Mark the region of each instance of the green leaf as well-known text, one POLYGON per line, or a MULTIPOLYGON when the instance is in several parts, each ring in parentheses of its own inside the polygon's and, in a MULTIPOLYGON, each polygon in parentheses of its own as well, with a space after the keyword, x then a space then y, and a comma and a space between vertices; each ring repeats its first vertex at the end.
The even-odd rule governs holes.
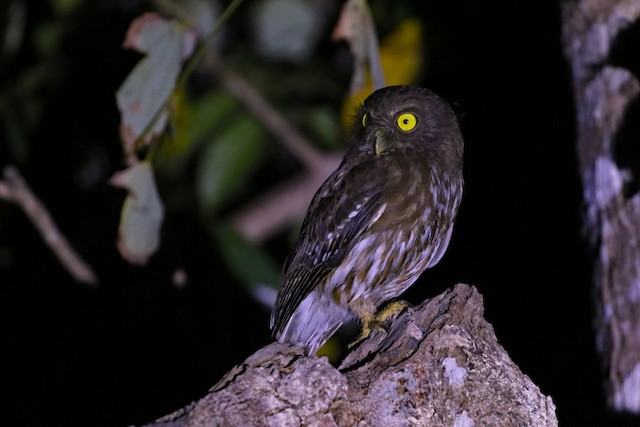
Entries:
POLYGON ((62 26, 60 22, 53 21, 40 24, 33 30, 33 41, 34 47, 42 57, 51 56, 51 53, 58 53, 61 42, 64 35, 62 26))
POLYGON ((317 107, 304 112, 305 113, 303 117, 305 126, 309 128, 317 135, 324 145, 333 149, 340 147, 340 133, 337 115, 334 110, 328 107, 317 107))
POLYGON ((167 132, 163 137, 163 141, 154 159, 154 165, 158 171, 175 179, 183 172, 185 167, 199 148, 207 139, 211 139, 211 135, 227 125, 228 119, 233 114, 239 103, 231 95, 223 91, 213 91, 206 94, 195 101, 190 102, 184 92, 175 90, 172 105, 173 114, 171 119, 173 132, 167 132))
POLYGON ((121 213, 118 241, 118 248, 123 258, 133 264, 144 265, 159 246, 160 240, 160 231, 164 214, 164 209, 156 186, 152 166, 147 160, 116 173, 109 181, 115 186, 127 189, 129 193, 125 199, 121 213))
POLYGON ((234 276, 238 278, 243 284, 247 285, 250 291, 261 285, 265 285, 277 290, 280 285, 282 278, 280 271, 275 262, 263 251, 259 248, 251 245, 231 229, 225 226, 219 226, 214 229, 214 235, 217 241, 226 263, 234 276))
POLYGON ((75 9, 81 6, 84 1, 82 0, 50 0, 49 3, 56 14, 62 15, 70 13, 75 9))
POLYGON ((264 142, 265 136, 263 129, 252 119, 246 116, 242 116, 229 125, 227 129, 207 146, 199 162, 196 177, 197 193, 204 215, 214 214, 218 209, 244 186, 251 173, 258 167, 264 157, 266 146, 264 142))
POLYGON ((238 101, 226 91, 220 90, 211 92, 203 96, 194 102, 192 108, 192 113, 189 126, 190 138, 196 143, 200 142, 211 134, 211 132, 222 125, 226 125, 230 117, 238 105, 238 101))

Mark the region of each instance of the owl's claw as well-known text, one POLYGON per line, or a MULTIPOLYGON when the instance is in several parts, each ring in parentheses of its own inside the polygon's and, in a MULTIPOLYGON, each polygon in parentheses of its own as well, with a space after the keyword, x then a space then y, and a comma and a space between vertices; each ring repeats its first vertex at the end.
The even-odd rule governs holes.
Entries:
POLYGON ((361 331, 357 338, 355 339, 347 345, 347 350, 352 350, 360 344, 370 335, 373 330, 369 325, 364 325, 364 323, 361 331))
POLYGON ((405 301, 398 300, 392 302, 388 304, 381 310, 377 313, 375 317, 376 321, 380 324, 384 323, 395 316, 399 315, 407 309, 412 307, 409 303, 405 301))
POLYGON ((366 315, 361 316, 361 320, 363 325, 360 333, 355 340, 348 344, 347 348, 351 350, 356 347, 370 335, 375 329, 382 329, 388 332, 385 323, 390 319, 396 317, 411 306, 408 302, 402 301, 393 301, 377 312, 374 316, 366 315))

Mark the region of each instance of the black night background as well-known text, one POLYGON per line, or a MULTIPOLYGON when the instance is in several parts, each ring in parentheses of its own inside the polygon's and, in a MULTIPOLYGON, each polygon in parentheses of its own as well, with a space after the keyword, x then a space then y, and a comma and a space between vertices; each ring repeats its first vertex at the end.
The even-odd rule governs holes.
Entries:
MULTIPOLYGON (((268 328, 269 309, 257 302, 230 272, 216 243, 193 211, 176 209, 165 216, 160 250, 145 267, 131 266, 120 257, 115 244, 124 191, 108 185, 107 179, 123 166, 114 93, 141 56, 121 48, 129 22, 151 6, 145 2, 83 1, 66 21, 61 51, 55 59, 59 83, 44 90, 41 119, 29 134, 29 146, 20 158, 0 138, 0 167, 15 163, 71 242, 96 271, 101 283, 96 288, 76 283, 59 263, 20 208, 0 200, 0 339, 2 343, 2 425, 128 425, 149 422, 203 396, 228 370, 271 341, 268 328), (78 185, 78 175, 97 151, 103 161, 101 182, 86 188, 78 185), (185 270, 188 280, 182 288, 171 283, 175 269, 185 270)), ((465 191, 452 242, 440 265, 426 273, 402 298, 416 304, 461 281, 476 286, 484 298, 487 318, 510 357, 556 404, 560 426, 632 426, 640 423, 637 417, 612 413, 606 409, 602 367, 595 348, 591 255, 581 234, 581 187, 576 164, 573 98, 569 66, 562 52, 560 7, 556 1, 467 0, 414 2, 399 0, 405 9, 415 13, 424 25, 425 67, 418 84, 430 88, 455 106, 465 140, 465 191)), ((1 64, 0 77, 6 85, 38 59, 28 40, 13 60, 1 64)), ((55 16, 52 2, 42 0, 23 2, 28 10, 27 33, 55 16)), ((314 54, 330 64, 340 47, 330 40, 331 24, 314 54)), ((280 266, 288 252, 287 235, 267 242, 270 255, 280 266)), ((246 2, 231 20, 229 37, 242 38, 243 17, 253 2, 246 2)), ((159 177, 160 192, 178 184, 159 177)), ((335 83, 347 91, 350 75, 335 83)), ((193 174, 188 168, 181 184, 186 186, 193 174)))

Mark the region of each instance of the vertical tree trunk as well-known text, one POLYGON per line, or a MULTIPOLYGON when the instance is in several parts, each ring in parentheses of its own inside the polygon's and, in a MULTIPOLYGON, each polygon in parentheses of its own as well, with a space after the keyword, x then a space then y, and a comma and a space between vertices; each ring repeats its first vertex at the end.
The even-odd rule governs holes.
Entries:
MULTIPOLYGON (((622 129, 640 116, 633 117, 628 108, 631 100, 636 100, 640 87, 638 80, 628 69, 615 65, 616 61, 612 61, 612 50, 620 46, 620 35, 627 32, 640 15, 640 0, 583 0, 575 2, 566 2, 563 6, 563 33, 565 53, 571 64, 576 108, 577 134, 577 150, 585 207, 585 229, 596 256, 594 270, 596 293, 596 328, 598 349, 601 353, 608 378, 608 398, 610 406, 621 411, 640 412, 640 197, 633 174, 639 172, 625 169, 629 162, 623 149, 625 133, 622 129)), ((636 156, 640 156, 640 139, 633 142, 636 156)), ((634 55, 640 55, 640 45, 636 45, 634 55)))

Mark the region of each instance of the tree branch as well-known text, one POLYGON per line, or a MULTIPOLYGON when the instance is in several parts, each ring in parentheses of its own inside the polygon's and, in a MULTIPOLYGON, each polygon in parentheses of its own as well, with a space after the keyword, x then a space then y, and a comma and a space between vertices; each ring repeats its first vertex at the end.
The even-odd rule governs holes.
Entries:
POLYGON ((275 234, 293 221, 303 216, 316 190, 339 164, 344 152, 324 154, 319 151, 301 134, 283 118, 281 114, 266 100, 242 76, 225 66, 220 58, 210 55, 207 59, 207 65, 216 75, 225 89, 245 105, 252 115, 304 164, 306 172, 299 175, 266 193, 230 216, 229 221, 237 232, 247 241, 258 243, 275 234))
POLYGON ((557 426, 555 407, 550 397, 544 396, 528 377, 521 372, 498 343, 492 328, 483 318, 483 301, 475 288, 461 284, 413 309, 409 309, 394 319, 388 329, 376 331, 347 357, 337 370, 325 358, 307 357, 300 348, 279 343, 268 345, 231 370, 204 398, 149 425, 154 426, 199 426, 204 425, 247 426, 315 425, 340 426, 386 426, 427 425, 434 427, 445 426, 557 426))
POLYGON ((65 237, 60 231, 44 205, 31 190, 23 178, 15 167, 7 166, 4 171, 4 181, 0 181, 0 198, 17 204, 25 213, 35 226, 46 243, 64 266, 77 281, 94 285, 98 282, 96 275, 90 267, 71 246, 65 237))
POLYGON ((244 104, 250 112, 294 154, 305 166, 308 170, 313 171, 320 167, 323 162, 323 155, 318 151, 293 127, 241 76, 224 65, 220 58, 211 58, 207 63, 210 68, 216 75, 226 90, 244 104))
POLYGON ((253 243, 259 243, 276 234, 293 222, 303 216, 312 199, 314 193, 322 184, 330 174, 340 163, 343 155, 341 152, 323 156, 325 157, 322 164, 324 168, 300 174, 278 186, 271 189, 232 214, 228 220, 235 230, 246 240, 253 243))

